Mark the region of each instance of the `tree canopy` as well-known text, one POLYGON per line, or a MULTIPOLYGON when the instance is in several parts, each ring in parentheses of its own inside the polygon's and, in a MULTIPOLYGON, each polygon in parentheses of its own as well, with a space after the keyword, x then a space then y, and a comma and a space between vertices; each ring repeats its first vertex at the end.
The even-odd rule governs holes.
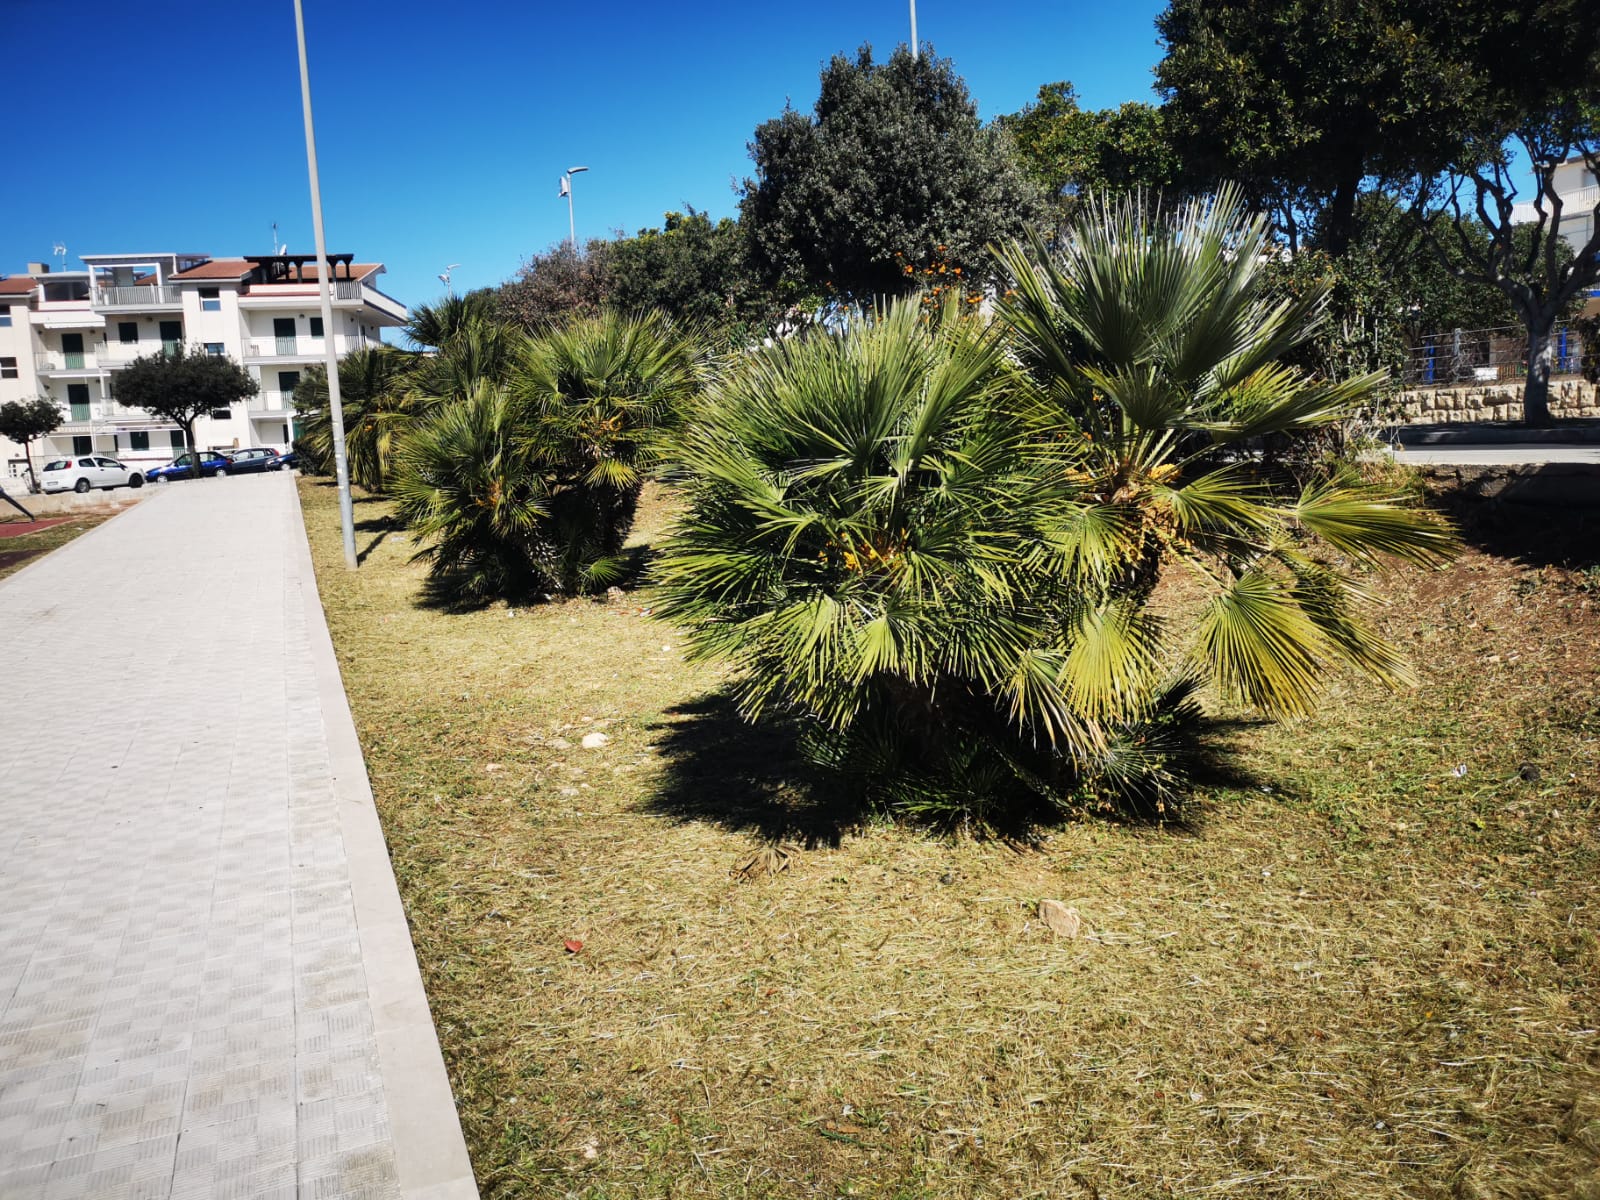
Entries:
POLYGON ((1035 100, 1016 113, 999 117, 995 124, 1010 138, 1019 161, 1029 178, 1055 201, 1061 218, 1071 218, 1077 198, 1087 192, 1166 191, 1179 184, 1183 168, 1165 110, 1149 103, 1127 102, 1116 108, 1085 110, 1078 106, 1076 92, 1068 81, 1042 85, 1035 100))
POLYGON ((224 356, 215 356, 180 345, 170 354, 160 353, 139 357, 115 375, 115 398, 125 406, 141 408, 157 417, 175 422, 185 433, 191 451, 196 449, 193 431, 194 420, 208 412, 223 409, 258 392, 260 386, 241 366, 224 356))
POLYGON ((745 182, 740 206, 755 269, 769 284, 787 280, 857 304, 909 290, 908 264, 933 257, 969 275, 987 265, 986 245, 1024 232, 1043 211, 1038 189, 1023 175, 999 130, 984 128, 964 82, 949 61, 929 51, 915 58, 902 46, 880 64, 865 45, 853 58, 837 54, 822 72, 820 95, 810 116, 791 109, 757 127, 749 148, 756 174, 745 182))
POLYGON ((28 473, 32 477, 31 445, 34 440, 51 433, 62 424, 63 413, 56 403, 46 397, 35 397, 24 401, 10 401, 0 406, 0 436, 15 442, 23 447, 28 473))
POLYGON ((1334 257, 1342 256, 1353 240, 1356 200, 1366 179, 1401 180, 1438 172, 1461 151, 1477 117, 1470 72, 1460 58, 1459 40, 1477 33, 1454 22, 1459 6, 1438 0, 1172 0, 1156 24, 1167 49, 1156 76, 1184 157, 1203 181, 1237 180, 1258 209, 1273 212, 1293 243, 1306 213, 1325 210, 1324 245, 1334 257))

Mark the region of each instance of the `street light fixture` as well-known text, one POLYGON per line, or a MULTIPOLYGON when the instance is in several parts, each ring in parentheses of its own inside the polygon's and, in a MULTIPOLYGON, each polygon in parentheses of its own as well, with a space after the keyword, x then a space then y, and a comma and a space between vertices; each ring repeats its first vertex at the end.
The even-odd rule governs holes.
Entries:
POLYGON ((461 266, 461 264, 449 264, 443 273, 437 276, 445 286, 446 293, 450 295, 451 281, 451 272, 461 266))
POLYGON ((569 247, 576 255, 575 232, 575 222, 573 210, 572 178, 575 174, 589 170, 588 166, 577 166, 569 168, 561 178, 559 195, 568 199, 569 209, 569 247))

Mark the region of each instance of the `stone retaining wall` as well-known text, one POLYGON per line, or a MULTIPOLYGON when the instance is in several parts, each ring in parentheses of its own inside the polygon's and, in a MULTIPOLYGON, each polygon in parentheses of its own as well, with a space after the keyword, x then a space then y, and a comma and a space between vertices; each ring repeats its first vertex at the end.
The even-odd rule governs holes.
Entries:
POLYGON ((1571 511, 1577 509, 1589 511, 1600 510, 1600 465, 1589 463, 1543 463, 1508 465, 1421 465, 1416 468, 1419 479, 1429 493, 1441 498, 1452 496, 1467 500, 1508 502, 1571 511))
MULTIPOLYGON (((1397 398, 1405 407, 1405 422, 1409 424, 1439 424, 1522 420, 1523 385, 1519 382, 1510 384, 1467 385, 1403 392, 1397 398)), ((1565 378, 1551 381, 1549 398, 1552 418, 1600 417, 1600 386, 1579 379, 1565 378)))

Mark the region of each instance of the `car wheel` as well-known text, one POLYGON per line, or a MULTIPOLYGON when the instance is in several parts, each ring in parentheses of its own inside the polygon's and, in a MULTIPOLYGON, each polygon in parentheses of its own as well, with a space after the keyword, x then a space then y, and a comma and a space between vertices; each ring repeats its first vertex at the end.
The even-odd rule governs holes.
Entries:
POLYGON ((228 473, 225 469, 220 468, 216 470, 215 474, 217 478, 221 478, 226 477, 228 473))
POLYGON ((136 473, 130 475, 126 485, 134 490, 142 487, 144 483, 144 478, 140 475, 136 473))
POLYGON ((88 480, 84 478, 80 478, 76 483, 74 487, 75 493, 84 494, 91 490, 91 486, 88 480))

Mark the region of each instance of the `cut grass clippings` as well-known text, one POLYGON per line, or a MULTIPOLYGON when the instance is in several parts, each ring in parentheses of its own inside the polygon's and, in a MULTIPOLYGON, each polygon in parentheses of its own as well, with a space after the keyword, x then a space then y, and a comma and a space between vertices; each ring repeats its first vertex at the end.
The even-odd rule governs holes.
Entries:
MULTIPOLYGON (((487 1197, 1479 1197, 1600 1197, 1600 784, 1596 641, 1600 602, 1584 566, 1470 549, 1448 570, 1385 576, 1385 628, 1413 652, 1423 683, 1397 696, 1339 679, 1317 718, 1288 727, 1241 721, 1224 734, 1252 782, 1205 791, 1184 828, 1077 822, 1030 851, 846 818, 811 797, 781 731, 749 729, 730 713, 719 668, 685 662, 675 631, 647 616, 650 595, 448 615, 417 605, 423 573, 381 499, 357 502, 361 572, 343 570, 333 488, 300 481, 318 578, 479 1181, 487 1197), (1077 909, 1079 936, 1060 937, 1038 918, 1043 898, 1077 909)), ((650 490, 637 537, 660 538, 673 498, 650 490)), ((1532 513, 1520 535, 1538 540, 1563 517, 1532 513)))

